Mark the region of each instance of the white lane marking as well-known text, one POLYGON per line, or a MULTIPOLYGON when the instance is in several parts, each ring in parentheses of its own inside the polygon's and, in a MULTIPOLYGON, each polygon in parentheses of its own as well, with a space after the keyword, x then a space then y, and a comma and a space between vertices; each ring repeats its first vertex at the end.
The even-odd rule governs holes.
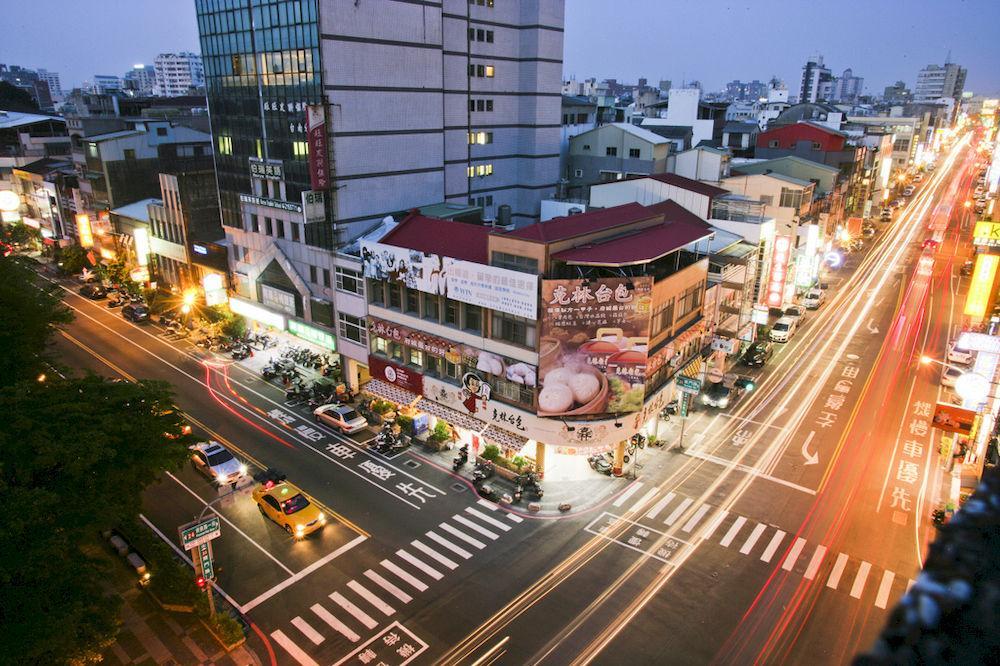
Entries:
POLYGON ((338 548, 334 551, 261 594, 257 597, 243 606, 240 611, 246 612, 260 604, 279 592, 298 581, 368 538, 364 535, 360 535, 351 541, 338 548))
POLYGON ((319 666, 319 664, 310 657, 289 638, 280 630, 275 630, 269 635, 280 645, 302 666, 319 666))
POLYGON ((453 570, 457 568, 458 564, 424 544, 418 540, 411 541, 411 545, 433 559, 453 570))
POLYGON ((786 557, 782 564, 782 569, 788 571, 792 570, 806 542, 805 538, 798 537, 786 557))
POLYGON ((408 573, 389 560, 383 560, 380 564, 385 568, 393 573, 402 580, 408 583, 417 590, 422 592, 426 590, 428 586, 408 573))
POLYGON ((682 528, 682 531, 687 532, 691 532, 704 516, 711 508, 709 504, 703 504, 690 519, 686 522, 682 528))
POLYGON ((656 503, 646 515, 646 518, 653 519, 670 503, 675 496, 675 493, 671 492, 656 503))
POLYGON ((643 506, 653 498, 659 492, 659 488, 651 488, 638 500, 627 510, 630 511, 634 511, 643 506))
POLYGON ((728 515, 728 510, 721 510, 715 516, 707 527, 705 532, 702 538, 706 540, 712 536, 715 531, 728 515))
POLYGON ((839 584, 842 575, 848 561, 848 557, 845 553, 840 553, 831 572, 826 585, 832 589, 836 589, 839 584))
POLYGON ((886 608, 888 600, 895 574, 891 571, 885 570, 878 590, 875 602, 875 606, 882 609, 886 608))
MULTIPOLYGON (((266 549, 262 546, 214 508, 209 509, 229 526, 242 536, 282 569, 290 575, 294 575, 294 572, 280 561, 266 549)), ((168 470, 165 474, 172 479, 200 502, 204 507, 209 508, 209 503, 207 502, 170 472, 168 470)))
POLYGON ((472 554, 447 540, 432 531, 428 531, 426 535, 428 538, 433 540, 442 546, 450 550, 464 559, 471 559, 472 554))
POLYGON ((476 524, 460 515, 456 514, 451 518, 457 522, 490 539, 495 540, 500 537, 499 535, 476 524))
POLYGON ((301 631, 314 645, 319 645, 326 639, 306 621, 298 616, 292 619, 291 624, 301 631))
POLYGON ((725 535, 720 543, 724 547, 729 547, 738 532, 747 521, 746 517, 739 516, 725 535))
POLYGON ((438 526, 443 530, 479 549, 485 549, 486 544, 466 534, 446 523, 442 523, 438 526))
POLYGON ((476 517, 485 522, 503 531, 509 531, 512 527, 471 507, 466 507, 465 509, 466 513, 476 517))
POLYGON ((617 498, 613 504, 614 507, 619 507, 644 485, 644 483, 636 480, 632 485, 617 498))
POLYGON ((868 561, 862 561, 850 591, 850 596, 856 598, 860 598, 864 588, 867 578, 872 566, 868 561))
POLYGON ((498 511, 498 506, 494 503, 484 499, 480 498, 476 503, 492 512, 498 511))
POLYGON ((374 629, 378 624, 374 619, 338 592, 334 592, 328 596, 333 601, 360 622, 368 629, 374 629))
POLYGON ((760 558, 762 562, 769 562, 786 534, 784 531, 778 530, 774 535, 762 554, 760 558))
POLYGON ((911 579, 908 579, 908 582, 906 588, 906 589, 907 594, 915 583, 915 580, 911 579))
POLYGON ((403 549, 396 550, 396 555, 402 559, 408 562, 413 566, 422 571, 429 576, 436 580, 442 579, 443 575, 435 569, 403 549))
POLYGON ((523 522, 523 518, 513 513, 506 512, 506 517, 510 520, 515 523, 519 523, 523 522))
POLYGON ((694 503, 692 498, 685 498, 663 522, 667 525, 672 525, 689 506, 694 503))
POLYGON ((373 570, 369 569, 364 572, 365 576, 404 603, 408 603, 412 600, 411 596, 402 590, 373 570))
POLYGON ((763 523, 759 523, 753 530, 741 548, 739 552, 744 555, 749 553, 752 549, 761 535, 767 527, 763 523))
POLYGON ((395 609, 387 604, 374 594, 355 580, 351 580, 347 585, 351 589, 370 604, 388 617, 395 613, 395 609))
POLYGON ((814 579, 823 560, 827 549, 825 546, 818 545, 810 561, 804 574, 804 578, 808 580, 814 579))
POLYGON ((331 627, 352 642, 357 642, 361 637, 319 604, 314 604, 311 609, 316 615, 331 627))

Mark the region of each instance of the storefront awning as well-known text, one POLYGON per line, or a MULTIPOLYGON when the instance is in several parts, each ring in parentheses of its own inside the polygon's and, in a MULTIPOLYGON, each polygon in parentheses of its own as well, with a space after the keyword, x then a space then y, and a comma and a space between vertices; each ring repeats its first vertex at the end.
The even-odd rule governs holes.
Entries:
POLYGON ((494 443, 504 449, 517 451, 521 450, 528 441, 528 438, 512 433, 493 425, 489 425, 483 435, 485 439, 494 443))
POLYGON ((437 417, 443 419, 453 426, 460 427, 476 433, 482 433, 487 427, 486 423, 470 416, 426 398, 422 398, 418 404, 416 409, 432 414, 437 417))
POLYGON ((372 379, 362 387, 362 390, 372 394, 379 398, 392 402, 399 405, 410 405, 415 403, 420 400, 420 396, 413 393, 377 379, 372 379))
POLYGON ((703 369, 704 361, 700 356, 696 356, 693 360, 684 367, 678 374, 695 379, 700 379, 703 369))

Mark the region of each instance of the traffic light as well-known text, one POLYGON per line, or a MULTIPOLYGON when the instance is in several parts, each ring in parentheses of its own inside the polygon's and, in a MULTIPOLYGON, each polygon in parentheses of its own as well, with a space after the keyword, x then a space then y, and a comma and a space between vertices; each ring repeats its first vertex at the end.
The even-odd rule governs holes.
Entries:
POLYGON ((734 383, 737 387, 747 392, 752 392, 755 388, 755 383, 751 378, 747 377, 739 377, 734 383))
POLYGON ((197 587, 201 590, 205 589, 207 582, 203 575, 198 575, 195 580, 197 587))

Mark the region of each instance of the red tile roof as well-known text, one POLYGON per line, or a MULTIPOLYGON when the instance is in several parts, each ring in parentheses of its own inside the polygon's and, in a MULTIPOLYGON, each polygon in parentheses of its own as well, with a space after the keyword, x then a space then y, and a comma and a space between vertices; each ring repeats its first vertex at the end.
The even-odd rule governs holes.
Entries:
POLYGON ((546 243, 556 242, 632 223, 653 217, 656 213, 637 203, 631 202, 626 204, 565 217, 559 217, 543 222, 537 223, 509 232, 504 236, 546 243))
POLYGON ((710 197, 720 196, 729 192, 722 188, 674 174, 668 173, 640 176, 640 178, 648 178, 701 194, 710 197))
POLYGON ((384 244, 416 250, 426 253, 440 255, 482 264, 489 264, 488 247, 488 238, 492 232, 490 228, 470 223, 452 221, 429 217, 412 212, 379 241, 384 244))

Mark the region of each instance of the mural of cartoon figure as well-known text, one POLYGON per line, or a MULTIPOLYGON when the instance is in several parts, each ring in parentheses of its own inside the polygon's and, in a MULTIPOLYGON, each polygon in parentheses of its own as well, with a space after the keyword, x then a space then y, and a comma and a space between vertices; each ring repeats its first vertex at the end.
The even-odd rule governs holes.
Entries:
POLYGON ((461 391, 462 402, 470 414, 474 414, 480 409, 485 410, 490 397, 491 391, 490 386, 483 381, 482 378, 474 373, 468 372, 463 377, 462 381, 463 387, 461 391))

